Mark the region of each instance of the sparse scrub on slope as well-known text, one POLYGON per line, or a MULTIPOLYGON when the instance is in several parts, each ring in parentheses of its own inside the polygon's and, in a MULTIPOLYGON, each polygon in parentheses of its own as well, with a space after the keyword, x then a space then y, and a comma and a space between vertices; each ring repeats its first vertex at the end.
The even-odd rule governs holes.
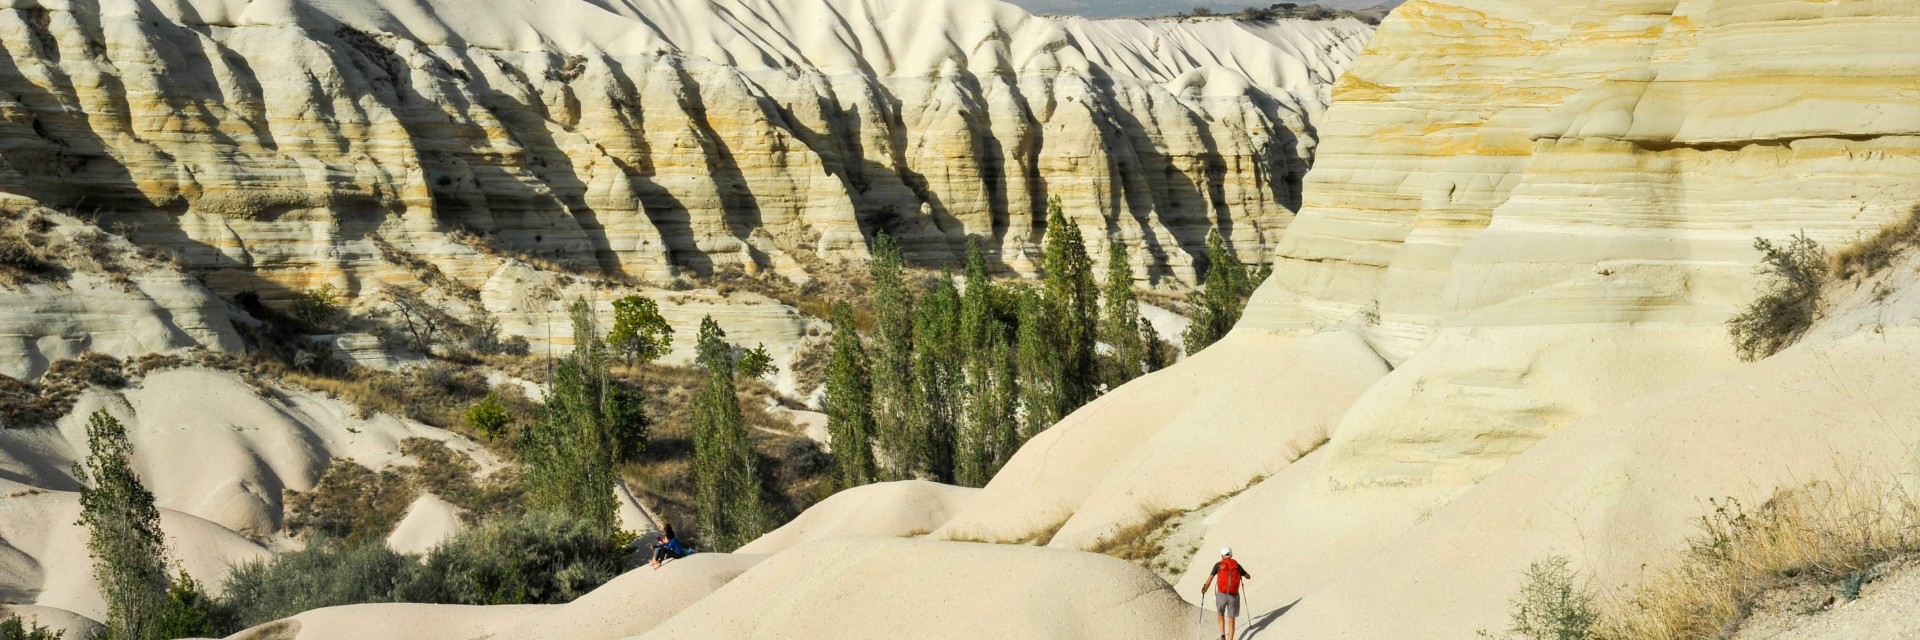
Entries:
POLYGON ((1781 246, 1763 238, 1757 239, 1754 247, 1764 255, 1757 272, 1767 278, 1762 293, 1745 311, 1726 321, 1738 355, 1745 361, 1755 361, 1772 355, 1798 341, 1821 315, 1820 298, 1829 276, 1827 255, 1819 244, 1802 233, 1794 236, 1781 246))
POLYGON ((1832 272, 1840 279, 1849 279, 1871 277, 1890 265, 1898 255, 1910 248, 1920 244, 1920 207, 1915 207, 1910 214, 1883 227, 1873 236, 1837 251, 1833 257, 1832 272))
POLYGON ((1511 603, 1511 626, 1505 634, 1480 633, 1481 637, 1514 640, 1596 640, 1602 615, 1593 588, 1582 581, 1565 556, 1554 556, 1531 564, 1525 575, 1525 582, 1520 593, 1511 603))

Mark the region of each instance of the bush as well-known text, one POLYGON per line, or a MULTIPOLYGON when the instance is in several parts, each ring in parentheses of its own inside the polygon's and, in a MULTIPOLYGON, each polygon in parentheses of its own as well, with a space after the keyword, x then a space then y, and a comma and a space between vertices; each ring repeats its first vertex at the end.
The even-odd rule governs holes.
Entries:
POLYGON ((495 521, 456 537, 434 551, 426 560, 422 593, 442 603, 482 605, 499 604, 557 604, 569 602, 618 575, 625 559, 613 540, 588 521, 557 514, 543 512, 495 521))
POLYGON ((1819 298, 1828 276, 1826 255, 1817 242, 1802 233, 1792 237, 1785 245, 1776 245, 1764 238, 1755 240, 1755 248, 1763 253, 1763 260, 1756 272, 1768 278, 1764 291, 1746 310, 1728 321, 1729 332, 1739 355, 1744 361, 1753 361, 1770 356, 1797 342, 1820 316, 1819 298))
POLYGON ((189 575, 183 572, 174 580, 167 593, 167 600, 162 609, 159 624, 160 637, 169 638, 209 637, 223 635, 235 630, 221 608, 201 589, 200 584, 189 575))
POLYGON ((1526 573, 1526 582, 1520 594, 1512 603, 1510 635, 1497 635, 1481 632, 1483 638, 1516 638, 1524 640, 1587 640, 1597 638, 1597 630, 1601 617, 1591 589, 1578 581, 1576 572, 1569 568, 1569 560, 1563 555, 1532 563, 1526 573))
POLYGON ((473 405, 465 414, 466 423, 470 428, 490 441, 497 440, 504 435, 510 420, 503 406, 495 394, 489 393, 482 401, 473 405))
POLYGON ((420 563, 414 558, 393 551, 377 540, 351 545, 316 539, 300 550, 236 567, 225 583, 225 593, 220 602, 238 627, 245 628, 323 607, 368 603, 420 601, 423 577, 420 563))
POLYGON ((25 621, 17 615, 12 615, 0 621, 0 640, 62 640, 64 633, 47 628, 39 624, 37 620, 33 621, 25 621))
POLYGON ((341 303, 341 293, 331 285, 324 285, 319 288, 298 293, 288 308, 287 314, 300 323, 307 333, 321 334, 334 333, 344 324, 347 314, 341 303))

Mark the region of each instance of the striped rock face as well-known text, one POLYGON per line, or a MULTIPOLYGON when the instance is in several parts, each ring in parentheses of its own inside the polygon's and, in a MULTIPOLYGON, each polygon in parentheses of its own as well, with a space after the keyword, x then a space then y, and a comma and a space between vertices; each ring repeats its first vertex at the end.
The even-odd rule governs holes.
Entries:
POLYGON ((1093 243, 1113 238, 1132 245, 1140 277, 1192 281, 1208 228, 1221 227, 1246 259, 1261 260, 1294 214, 1329 88, 1373 33, 1361 22, 1108 21, 1044 18, 989 0, 806 0, 427 1, 402 7, 389 2, 7 0, 0 13, 0 190, 132 226, 137 242, 178 252, 223 292, 252 287, 268 298, 328 283, 349 292, 405 276, 381 257, 387 242, 475 286, 490 276, 452 232, 464 231, 494 247, 580 269, 662 280, 730 265, 795 274, 808 259, 859 260, 867 254, 862 236, 889 230, 921 261, 951 261, 975 233, 1007 268, 1031 273, 1049 197, 1059 197, 1093 243))

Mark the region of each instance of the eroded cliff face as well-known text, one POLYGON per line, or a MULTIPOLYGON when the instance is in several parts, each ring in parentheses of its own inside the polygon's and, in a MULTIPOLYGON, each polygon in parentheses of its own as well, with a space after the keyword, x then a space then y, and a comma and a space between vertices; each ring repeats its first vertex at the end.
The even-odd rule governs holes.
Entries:
POLYGON ((1133 245, 1141 277, 1190 279, 1208 228, 1221 227, 1246 259, 1260 260, 1293 214, 1328 87, 1372 34, 1360 23, 1102 22, 1040 18, 989 0, 727 0, 426 1, 417 3, 264 1, 0 0, 0 189, 131 226, 137 242, 178 252, 189 264, 211 268, 216 289, 275 292, 329 283, 348 291, 406 276, 382 259, 376 239, 430 260, 458 279, 483 282, 450 234, 579 269, 657 280, 729 264, 799 273, 807 260, 863 258, 863 235, 888 229, 921 261, 947 261, 976 233, 1008 268, 1030 272, 1048 197, 1057 196, 1094 243, 1113 237, 1133 245))

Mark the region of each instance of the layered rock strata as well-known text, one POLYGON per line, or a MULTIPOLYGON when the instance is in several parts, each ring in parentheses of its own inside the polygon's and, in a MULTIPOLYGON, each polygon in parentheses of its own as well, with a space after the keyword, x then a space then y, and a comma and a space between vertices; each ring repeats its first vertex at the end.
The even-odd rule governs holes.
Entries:
POLYGON ((1221 227, 1247 259, 1259 260, 1293 214, 1327 89, 1372 33, 1360 22, 1178 23, 1041 18, 992 0, 725 0, 327 2, 0 0, 0 189, 133 226, 138 242, 175 251, 193 265, 212 268, 216 290, 256 289, 269 298, 328 282, 350 293, 399 274, 381 259, 380 241, 421 256, 459 278, 462 251, 448 234, 464 231, 497 248, 583 270, 657 279, 733 265, 798 273, 804 260, 864 257, 864 236, 884 229, 902 237, 917 260, 951 260, 967 234, 980 234, 1006 267, 1030 271, 1048 197, 1058 197, 1094 243, 1116 238, 1135 247, 1141 276, 1190 279, 1207 229, 1221 227))

